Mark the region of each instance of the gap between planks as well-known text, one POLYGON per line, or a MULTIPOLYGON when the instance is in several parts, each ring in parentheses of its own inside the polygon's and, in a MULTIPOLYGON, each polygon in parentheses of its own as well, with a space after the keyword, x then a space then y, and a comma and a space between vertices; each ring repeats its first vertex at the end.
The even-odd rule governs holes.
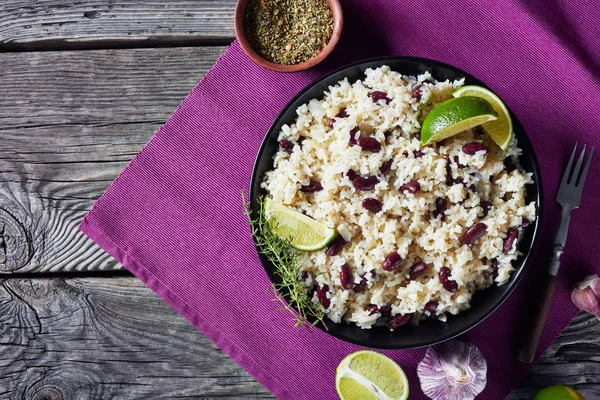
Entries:
POLYGON ((175 37, 164 37, 146 38, 142 37, 134 39, 106 39, 91 41, 74 42, 55 39, 51 39, 30 43, 18 43, 14 42, 4 43, 0 43, 0 53, 20 53, 35 52, 68 51, 108 50, 146 49, 151 48, 175 48, 196 47, 229 46, 235 39, 235 37, 216 37, 212 38, 202 37, 177 36, 175 37))

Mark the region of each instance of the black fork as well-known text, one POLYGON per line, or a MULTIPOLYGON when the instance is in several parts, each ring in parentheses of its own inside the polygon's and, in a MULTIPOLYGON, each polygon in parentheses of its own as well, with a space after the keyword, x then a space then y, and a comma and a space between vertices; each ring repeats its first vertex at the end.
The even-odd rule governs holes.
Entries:
POLYGON ((571 211, 579 207, 583 188, 594 150, 594 146, 590 150, 584 163, 586 152, 585 144, 573 169, 573 164, 577 151, 578 146, 576 143, 561 181, 556 200, 562 207, 562 215, 561 222, 555 237, 549 267, 547 272, 542 281, 540 297, 532 299, 535 303, 534 313, 531 317, 531 328, 525 332, 524 340, 519 345, 517 359, 521 362, 529 364, 533 363, 541 335, 543 331, 549 308, 551 304, 560 265, 560 258, 563 253, 567 237, 571 211))

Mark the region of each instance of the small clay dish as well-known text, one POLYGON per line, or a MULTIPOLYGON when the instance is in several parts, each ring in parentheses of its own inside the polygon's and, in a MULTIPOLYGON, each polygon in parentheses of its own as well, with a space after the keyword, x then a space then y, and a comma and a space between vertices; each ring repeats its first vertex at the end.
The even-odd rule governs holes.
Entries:
POLYGON ((289 65, 277 64, 269 61, 260 56, 251 46, 247 39, 244 27, 244 14, 249 0, 238 0, 235 11, 234 18, 234 22, 237 40, 238 40, 242 49, 251 60, 260 66, 273 71, 282 72, 295 72, 311 68, 320 62, 328 56, 336 45, 340 37, 343 25, 343 17, 341 4, 339 0, 327 0, 332 12, 334 22, 333 33, 328 43, 319 54, 305 62, 299 64, 289 65))

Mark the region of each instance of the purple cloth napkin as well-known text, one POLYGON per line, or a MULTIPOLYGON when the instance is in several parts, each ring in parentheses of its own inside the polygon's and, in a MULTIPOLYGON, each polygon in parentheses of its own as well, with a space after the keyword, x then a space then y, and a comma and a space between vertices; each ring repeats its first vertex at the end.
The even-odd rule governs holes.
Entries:
MULTIPOLYGON (((269 281, 257 257, 241 210, 240 189, 248 187, 255 155, 267 129, 282 107, 302 88, 327 71, 351 61, 378 55, 406 55, 433 58, 466 70, 490 85, 516 113, 533 143, 541 165, 545 199, 543 233, 527 275, 510 298, 492 316, 462 337, 480 347, 488 362, 488 384, 481 398, 502 399, 531 369, 516 362, 514 332, 522 305, 528 302, 526 291, 547 265, 548 252, 561 213, 554 200, 560 176, 575 142, 598 146, 600 125, 600 61, 599 8, 592 1, 517 1, 469 0, 464 2, 344 0, 345 27, 339 46, 323 64, 307 72, 283 75, 262 69, 250 62, 235 42, 149 143, 114 182, 82 222, 81 229, 178 311, 280 399, 335 399, 335 368, 343 357, 361 347, 340 341, 318 330, 311 334, 305 329, 293 329, 289 314, 276 310, 269 281)), ((575 210, 555 296, 539 351, 543 352, 565 327, 577 311, 569 299, 571 286, 588 273, 600 272, 597 262, 597 239, 600 235, 600 215, 594 199, 599 197, 600 158, 592 162, 580 210, 575 210)), ((413 399, 424 399, 416 374, 416 365, 423 357, 425 349, 383 352, 397 361, 408 374, 413 399)))

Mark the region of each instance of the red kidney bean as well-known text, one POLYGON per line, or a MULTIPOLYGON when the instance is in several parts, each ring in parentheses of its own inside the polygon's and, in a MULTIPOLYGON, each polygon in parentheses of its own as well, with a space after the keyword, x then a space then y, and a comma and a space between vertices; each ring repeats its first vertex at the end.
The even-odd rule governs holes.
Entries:
POLYGON ((416 180, 412 180, 405 184, 404 184, 400 187, 400 191, 402 192, 406 191, 412 194, 417 194, 420 190, 420 184, 416 180))
POLYGON ((481 237, 487 233, 487 225, 483 223, 477 223, 477 224, 468 229, 465 233, 463 237, 463 243, 469 246, 473 244, 477 239, 481 237))
POLYGON ((512 248, 513 244, 518 237, 519 232, 517 228, 510 228, 508 232, 506 238, 504 239, 503 246, 503 250, 502 248, 503 253, 508 253, 512 248))
POLYGON ((355 284, 354 285, 353 289, 355 293, 359 293, 364 291, 366 287, 367 283, 367 280, 364 273, 362 276, 361 274, 361 280, 359 283, 355 284))
POLYGON ((445 289, 450 292, 456 292, 458 289, 458 285, 456 281, 450 279, 451 274, 451 270, 450 269, 446 267, 442 267, 440 270, 439 275, 439 279, 445 289))
POLYGON ((309 184, 310 185, 306 185, 302 186, 300 190, 303 192, 314 192, 321 191, 323 188, 320 182, 311 180, 309 184))
POLYGON ((437 198, 435 204, 436 208, 434 212, 434 217, 437 218, 439 217, 437 216, 441 216, 441 220, 443 221, 445 217, 444 213, 447 207, 447 200, 444 198, 437 198))
POLYGON ((531 225, 531 221, 528 219, 523 217, 522 220, 520 227, 524 229, 531 225))
POLYGON ((424 307, 424 310, 429 312, 430 316, 430 317, 434 317, 436 314, 437 309, 438 305, 438 302, 434 300, 431 300, 433 301, 429 301, 424 307))
POLYGON ((333 256, 337 255, 343 246, 347 243, 345 239, 340 235, 338 233, 338 235, 330 244, 325 253, 329 256, 333 256))
POLYGON ((340 277, 341 283, 344 288, 348 290, 352 289, 354 285, 354 282, 352 272, 349 265, 346 263, 341 266, 340 275, 340 277))
POLYGON ((425 154, 420 150, 414 150, 413 153, 414 158, 420 158, 425 154))
POLYGON ((398 314, 393 317, 386 323, 386 327, 390 329, 390 330, 394 330, 400 327, 405 325, 409 322, 412 317, 412 314, 408 314, 402 315, 398 314))
POLYGON ((416 133, 415 134, 415 138, 420 141, 421 139, 421 134, 422 133, 418 132, 416 133))
POLYGON ((393 161, 393 159, 389 159, 382 164, 380 168, 380 172, 384 175, 385 175, 390 172, 393 161))
POLYGON ((410 279, 414 280, 425 273, 426 273, 427 269, 427 265, 425 262, 421 261, 416 263, 411 266, 409 271, 410 279))
POLYGON ((367 311, 369 311, 369 315, 372 315, 380 311, 379 310, 377 306, 378 305, 370 304, 369 304, 367 308, 367 311))
POLYGON ((374 91, 370 93, 369 94, 368 96, 372 98, 373 102, 376 102, 380 100, 384 100, 388 105, 391 101, 391 100, 387 95, 385 92, 379 91, 374 91))
POLYGON ((356 126, 350 132, 349 146, 353 146, 357 144, 356 133, 358 133, 360 129, 358 128, 360 127, 356 126))
POLYGON ((487 146, 481 143, 474 142, 472 143, 468 143, 463 145, 462 149, 464 153, 471 155, 473 155, 478 152, 483 151, 484 151, 486 155, 489 154, 490 150, 487 146))
POLYGON ((349 116, 345 107, 341 109, 340 110, 336 116, 336 117, 341 118, 347 118, 349 116))
POLYGON ((306 280, 308 279, 308 275, 309 276, 307 271, 303 271, 301 275, 302 280, 306 280))
POLYGON ((289 154, 292 154, 293 152, 294 145, 291 141, 284 139, 282 139, 279 143, 280 146, 282 150, 283 150, 289 154))
POLYGON ((401 263, 402 259, 398 252, 394 251, 394 252, 389 253, 385 258, 382 264, 382 268, 387 271, 391 271, 393 270, 401 263))
POLYGON ((423 85, 419 84, 415 86, 412 92, 411 97, 416 99, 418 101, 422 100, 421 99, 422 94, 421 89, 422 86, 423 85))
POLYGON ((378 200, 373 198, 365 198, 362 202, 362 207, 371 212, 375 214, 379 213, 382 209, 383 204, 378 200))
POLYGON ((482 213, 483 217, 486 217, 488 214, 492 206, 492 203, 489 201, 485 201, 485 200, 480 202, 480 206, 482 209, 482 213))
POLYGON ((347 171, 346 176, 352 181, 358 177, 358 174, 352 169, 351 169, 347 171))
POLYGON ((335 120, 334 118, 329 118, 328 121, 328 125, 330 129, 333 129, 334 128, 335 120))
POLYGON ((377 139, 373 137, 360 137, 357 142, 360 147, 364 150, 374 153, 378 153, 381 149, 381 145, 377 139))
POLYGON ((358 176, 352 181, 353 185, 357 190, 368 191, 373 190, 376 184, 379 183, 379 179, 375 176, 371 176, 365 177, 358 176))
POLYGON ((494 280, 498 277, 499 263, 497 259, 495 258, 491 260, 492 274, 491 274, 494 280))
POLYGON ((378 311, 380 312, 383 317, 389 317, 391 314, 391 306, 389 305, 385 305, 380 307, 379 307, 378 311))
POLYGON ((317 289, 316 292, 317 297, 325 309, 328 309, 330 305, 330 300, 331 299, 327 298, 326 294, 329 290, 329 286, 325 284, 317 289))

